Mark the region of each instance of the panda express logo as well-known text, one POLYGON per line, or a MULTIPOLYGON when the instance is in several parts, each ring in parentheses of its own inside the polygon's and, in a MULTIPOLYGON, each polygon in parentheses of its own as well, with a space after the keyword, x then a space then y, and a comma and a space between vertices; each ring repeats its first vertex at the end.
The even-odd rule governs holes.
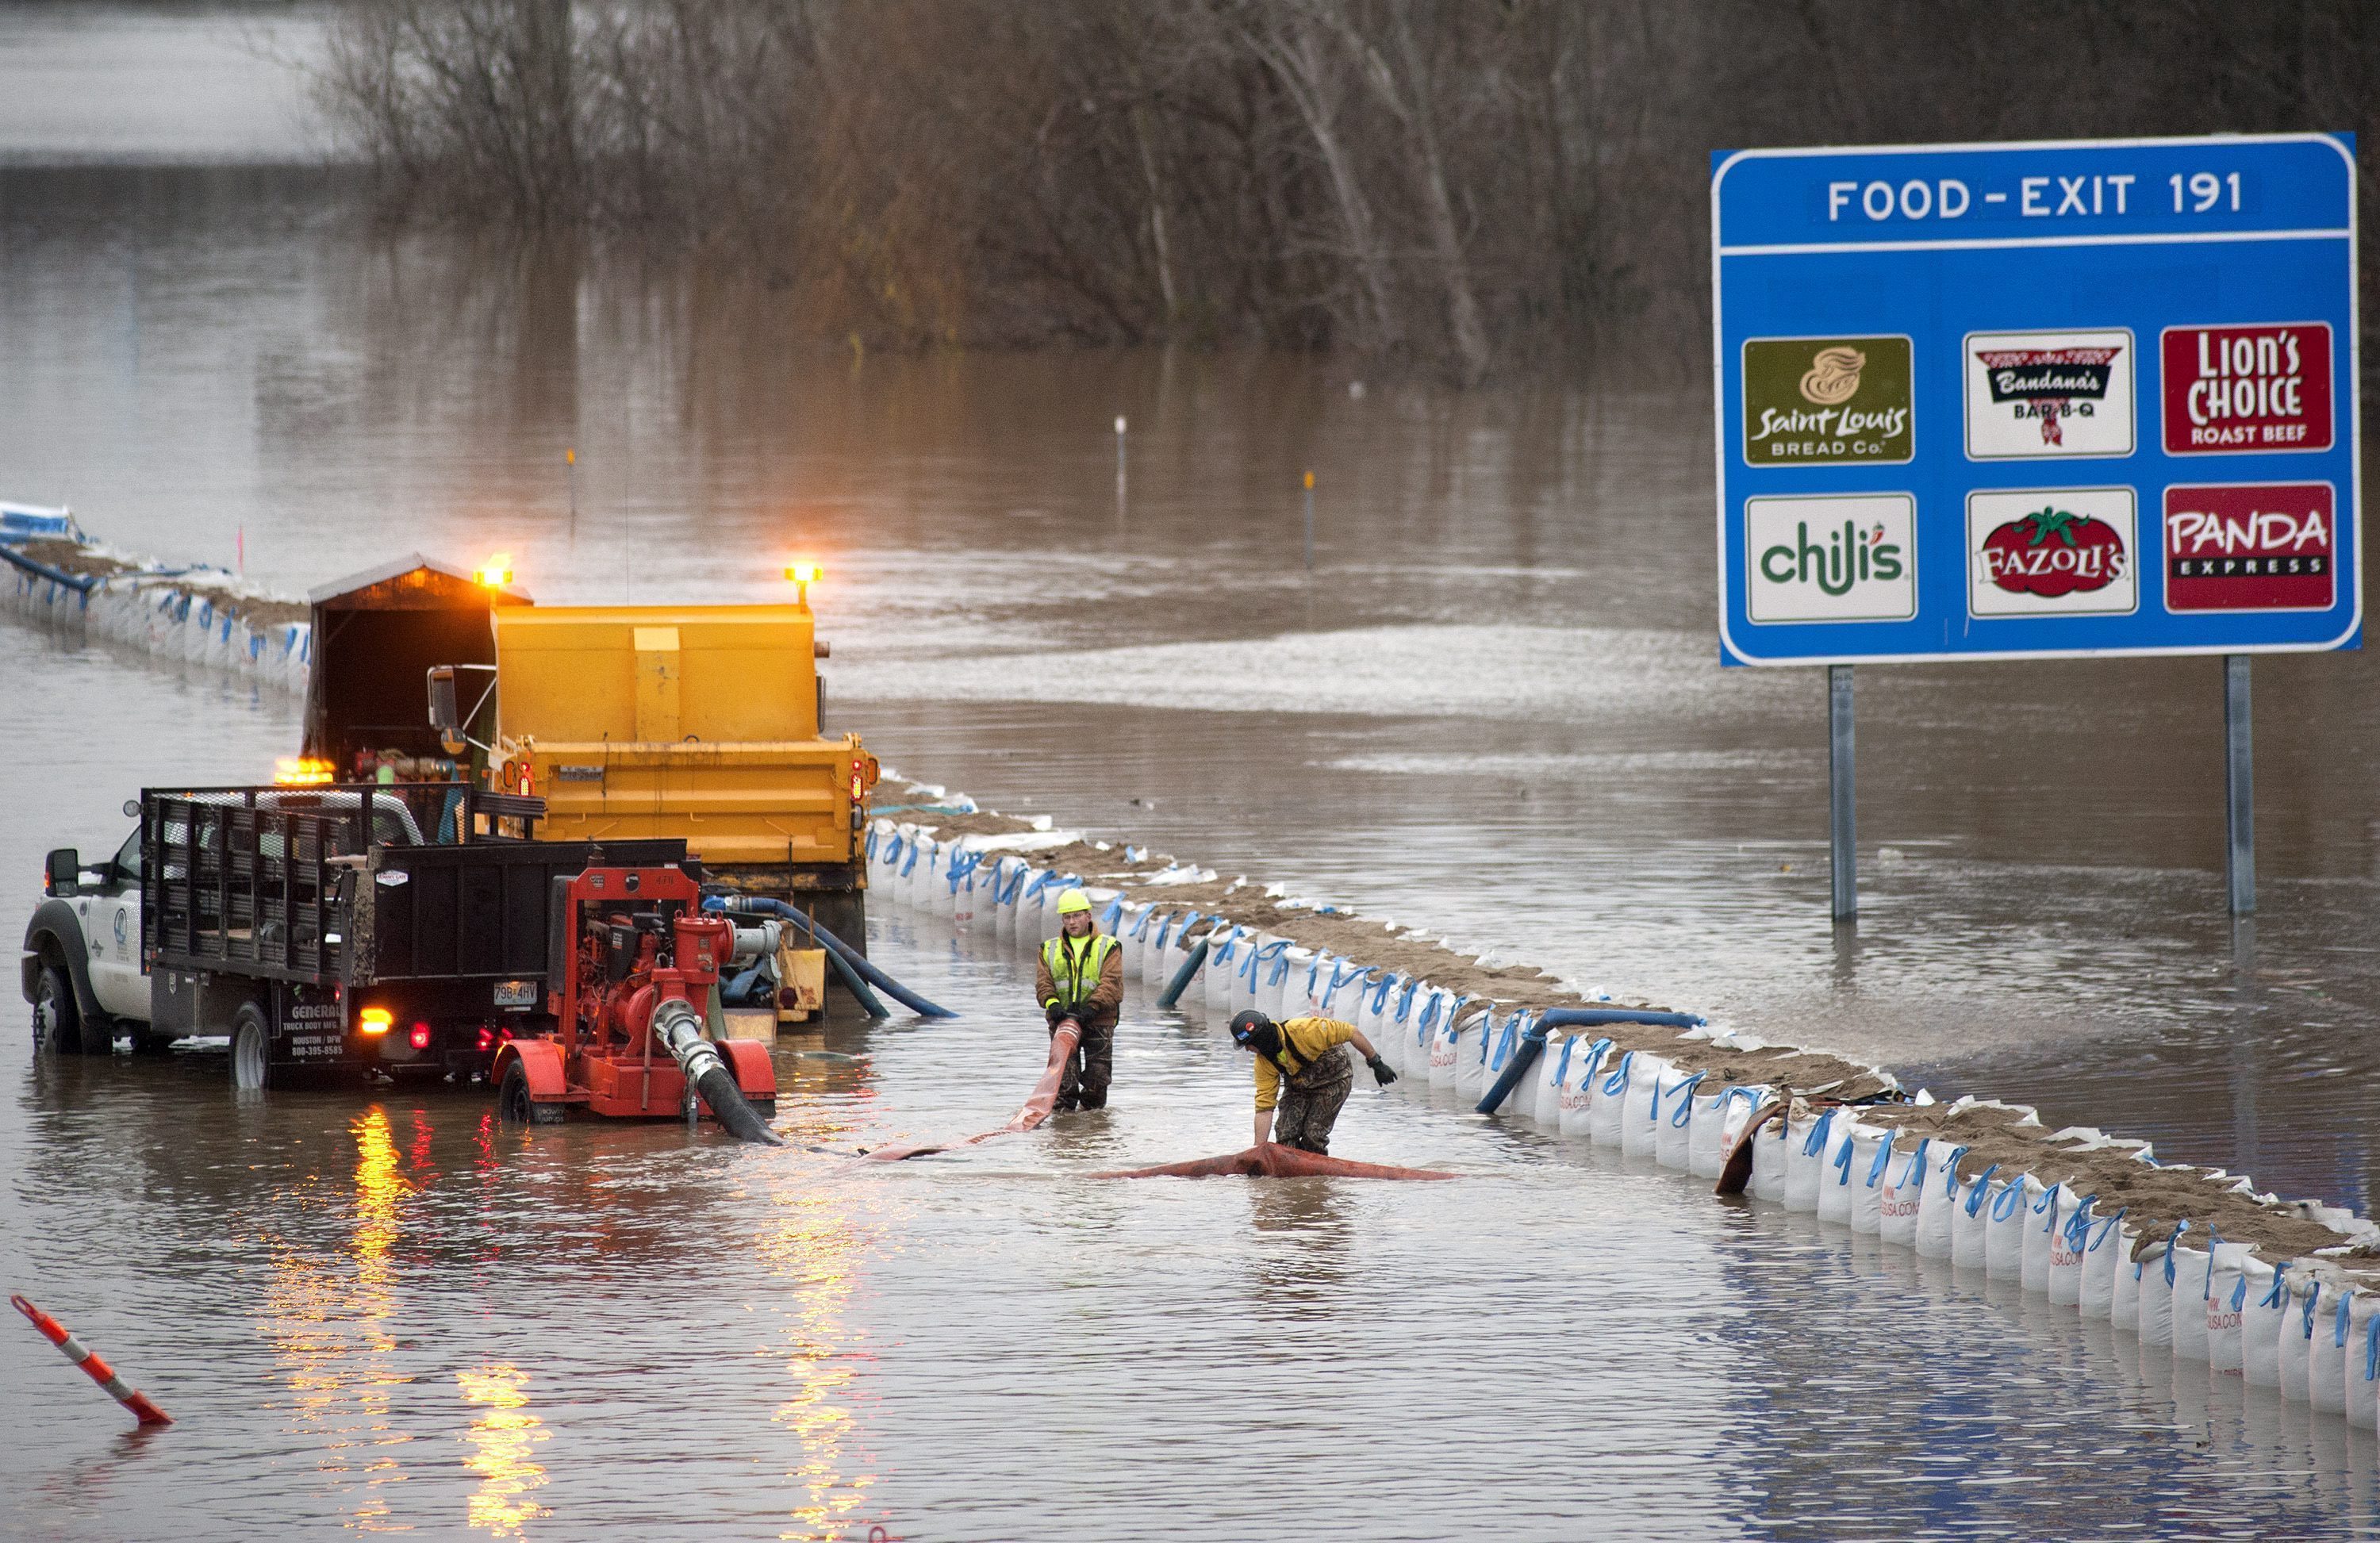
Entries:
POLYGON ((1911 342, 1902 336, 1805 339, 1750 339, 1742 350, 1743 457, 1750 466, 1894 464, 1911 460, 1913 450, 1911 342))

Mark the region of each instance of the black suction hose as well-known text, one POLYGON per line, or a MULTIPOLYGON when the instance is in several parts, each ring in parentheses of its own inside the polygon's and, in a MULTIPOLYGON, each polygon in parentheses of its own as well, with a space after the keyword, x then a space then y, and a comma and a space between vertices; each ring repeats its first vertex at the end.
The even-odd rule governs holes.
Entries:
POLYGON ((853 995, 867 1014, 873 1018, 886 1018, 892 1015, 867 983, 851 966, 838 951, 828 949, 823 951, 841 981, 853 995))
POLYGON ((959 1015, 901 986, 820 924, 791 905, 770 897, 738 894, 720 896, 721 908, 750 914, 770 914, 795 923, 808 931, 818 943, 860 977, 924 1017, 953 1018, 959 1015))
POLYGON ((1551 1010, 1540 1015, 1524 1036, 1512 1063, 1478 1103, 1475 1112, 1483 1114, 1494 1113, 1515 1088, 1541 1053, 1548 1032, 1553 1027, 1595 1026, 1622 1023, 1638 1023, 1683 1028, 1698 1026, 1706 1021, 1698 1015, 1646 1010, 1590 1008, 1551 1010))
POLYGON ((708 1104, 720 1125, 742 1141, 777 1146, 786 1145, 785 1140, 768 1125, 744 1098, 735 1075, 716 1046, 702 1036, 702 1014, 681 997, 665 1000, 654 1008, 650 1027, 708 1104))

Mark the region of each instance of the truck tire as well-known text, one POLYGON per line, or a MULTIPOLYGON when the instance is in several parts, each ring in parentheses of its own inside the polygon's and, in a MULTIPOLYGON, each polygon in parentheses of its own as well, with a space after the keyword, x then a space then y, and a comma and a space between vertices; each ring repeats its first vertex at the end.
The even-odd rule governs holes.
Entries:
POLYGON ((242 1003, 233 1017, 230 1038, 230 1077, 235 1091, 260 1092, 273 1087, 273 1077, 271 1063, 270 1029, 261 1009, 253 1002, 242 1003))
POLYGON ((38 979, 32 1014, 36 1047, 41 1052, 58 1055, 104 1053, 112 1051, 112 1038, 103 1025, 86 1025, 76 999, 73 983, 64 966, 45 964, 38 979), (97 1051, 91 1049, 91 1039, 103 1039, 97 1051))
POLYGON ((497 1099, 497 1109, 500 1121, 512 1124, 543 1125, 562 1123, 567 1111, 561 1105, 538 1103, 531 1096, 525 1069, 516 1058, 509 1063, 500 1082, 497 1099))

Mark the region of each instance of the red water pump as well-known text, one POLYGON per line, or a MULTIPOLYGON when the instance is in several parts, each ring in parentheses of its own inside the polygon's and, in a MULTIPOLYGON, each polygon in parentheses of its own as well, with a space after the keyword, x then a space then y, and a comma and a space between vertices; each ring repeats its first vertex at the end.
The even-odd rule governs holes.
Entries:
POLYGON ((778 1091, 767 1048, 756 1041, 711 1040, 703 1035, 707 1005, 737 946, 736 929, 727 918, 702 913, 698 884, 676 868, 591 868, 557 884, 548 978, 548 1006, 555 1025, 551 1037, 514 1039, 497 1056, 500 1109, 507 1117, 542 1124, 559 1120, 574 1104, 608 1118, 667 1117, 682 1113, 688 1100, 744 1139, 779 1142, 767 1124, 778 1091))

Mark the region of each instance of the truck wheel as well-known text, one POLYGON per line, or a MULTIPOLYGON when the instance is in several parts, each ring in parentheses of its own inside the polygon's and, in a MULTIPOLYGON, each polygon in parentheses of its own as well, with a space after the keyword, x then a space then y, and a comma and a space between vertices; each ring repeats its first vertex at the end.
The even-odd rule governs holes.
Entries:
POLYGON ((562 1123, 565 1113, 564 1106, 540 1103, 532 1098, 524 1066, 516 1058, 508 1064, 499 1085, 497 1102, 499 1120, 511 1124, 552 1124, 562 1123))
POLYGON ((81 1016, 70 979, 62 966, 51 965, 44 966, 37 983, 33 1012, 33 1026, 37 1051, 52 1054, 77 1054, 86 1052, 81 1016))
POLYGON ((235 1091, 265 1091, 272 1084, 269 1027, 261 1008, 254 1002, 245 1002, 234 1015, 230 1039, 230 1076, 235 1091))

